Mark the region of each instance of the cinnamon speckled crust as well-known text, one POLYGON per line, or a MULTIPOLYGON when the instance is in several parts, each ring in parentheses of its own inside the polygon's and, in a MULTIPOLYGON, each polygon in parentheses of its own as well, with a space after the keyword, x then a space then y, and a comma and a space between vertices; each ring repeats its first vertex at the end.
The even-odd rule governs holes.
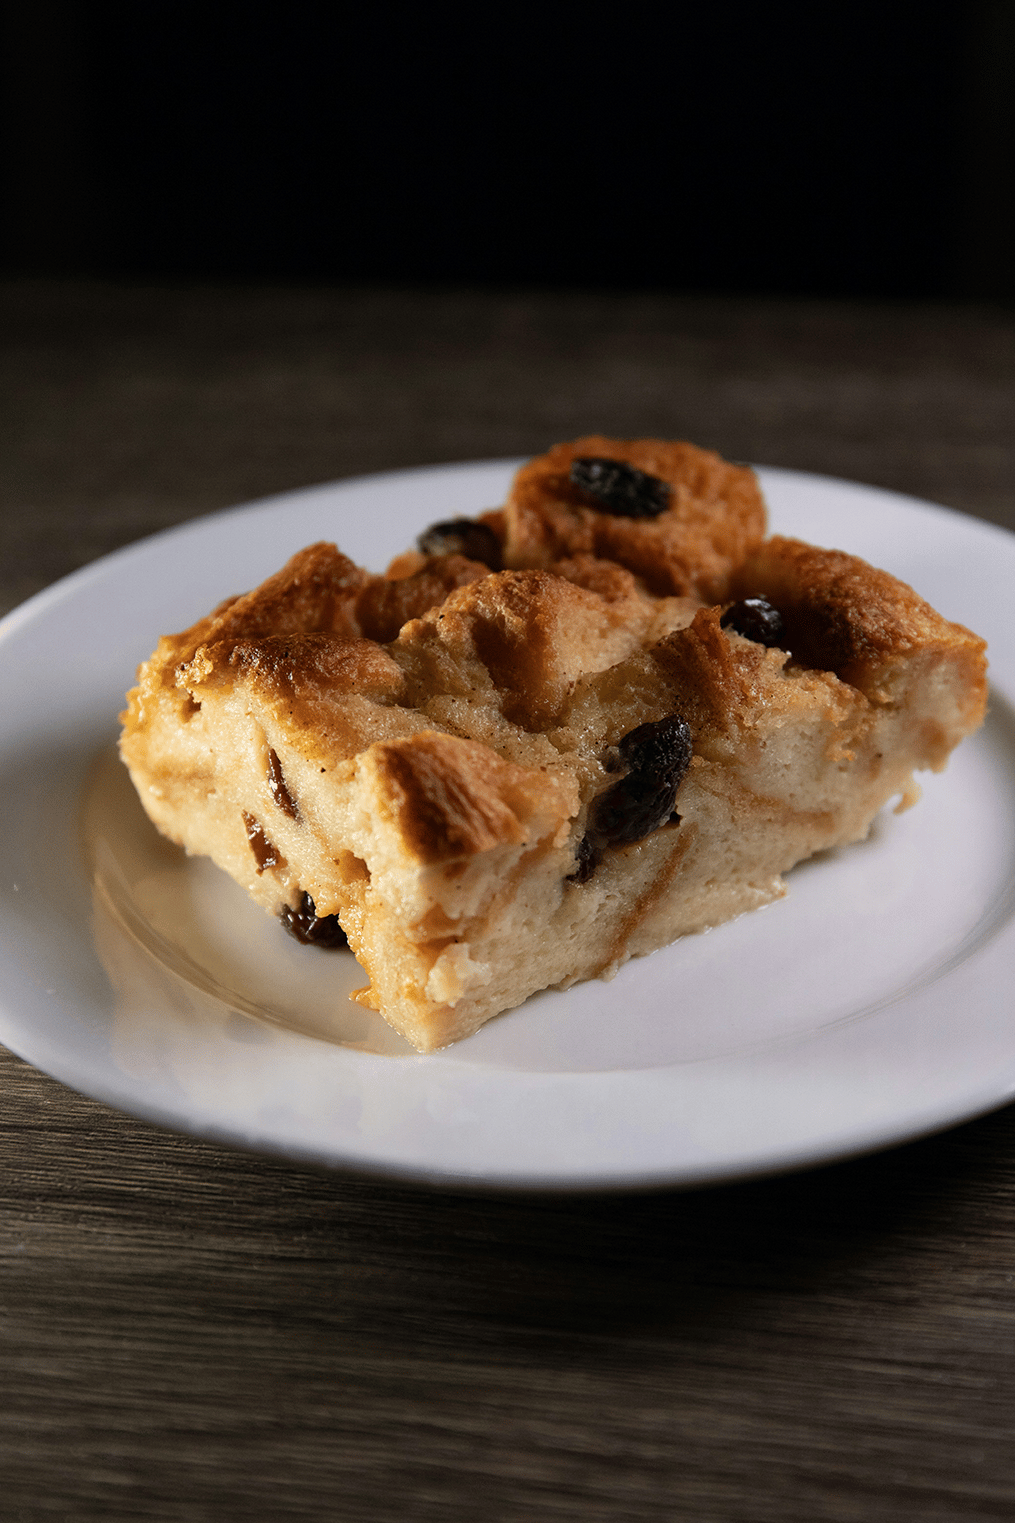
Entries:
POLYGON ((781 611, 787 648, 799 664, 833 671, 876 703, 893 702, 896 676, 918 651, 926 658, 944 657, 965 667, 970 716, 982 712, 986 699, 985 642, 960 625, 949 623, 903 582, 855 557, 836 550, 820 549, 792 539, 774 536, 750 555, 734 576, 734 596, 762 595, 781 611))
POLYGON ((239 638, 316 633, 365 638, 382 643, 394 638, 403 624, 441 602, 451 590, 488 575, 488 567, 460 556, 417 557, 411 575, 399 580, 373 575, 357 567, 332 544, 321 541, 293 555, 283 568, 250 593, 227 599, 208 616, 180 634, 163 637, 153 657, 166 679, 201 647, 227 648, 239 638))
POLYGON ((129 696, 120 749, 151 819, 190 852, 208 854, 273 915, 311 895, 318 915, 337 914, 369 981, 355 998, 379 1012, 423 1052, 451 1043, 539 989, 612 974, 626 960, 781 896, 785 870, 816 851, 862 838, 887 799, 914 800, 913 768, 941 768, 953 746, 982 720, 986 697, 983 641, 940 617, 903 584, 849 556, 777 538, 762 544, 751 476, 688 446, 623 445, 639 468, 680 478, 683 542, 673 525, 616 521, 616 559, 583 508, 548 499, 546 461, 604 452, 617 443, 592 437, 535 461, 498 523, 508 545, 520 523, 550 561, 494 573, 461 557, 400 556, 383 579, 360 570, 331 545, 309 546, 263 585, 159 644, 129 696), (676 813, 641 841, 598 849, 592 874, 582 843, 597 798, 617 784, 625 735, 674 714, 688 721, 694 753, 677 795, 676 813), (786 619, 786 649, 769 649, 720 626, 725 600, 757 593, 772 600, 786 619), (650 543, 624 537, 632 530, 657 530, 653 553, 667 571, 651 578, 639 558, 650 543))
POLYGON ((444 600, 451 591, 486 577, 489 573, 488 566, 459 555, 425 557, 411 575, 398 579, 374 576, 356 597, 355 616, 360 631, 370 639, 382 643, 395 639, 403 625, 444 600))
POLYGON ((526 838, 526 826, 540 809, 540 796, 553 786, 498 756, 488 747, 461 738, 434 732, 423 732, 406 740, 379 744, 372 753, 376 777, 387 797, 387 806, 408 854, 423 864, 449 863, 469 858, 501 845, 520 845, 526 838))
POLYGON ((661 595, 694 595, 713 602, 726 596, 731 572, 764 537, 766 518, 764 502, 753 471, 693 445, 652 440, 620 440, 594 435, 554 447, 519 470, 505 507, 504 562, 511 567, 550 567, 558 560, 582 553, 613 561, 637 574, 651 591, 661 595), (625 462, 670 484, 670 507, 656 518, 633 520, 598 509, 569 479, 570 464, 578 457, 601 457, 625 462))
POLYGON ((178 664, 188 660, 200 646, 225 643, 243 637, 324 631, 350 635, 359 634, 354 611, 357 597, 370 583, 372 578, 330 544, 321 542, 294 554, 282 569, 251 592, 225 601, 209 615, 181 634, 163 637, 152 659, 168 678, 178 664))
POLYGON ((252 686, 297 706, 326 700, 329 694, 337 692, 369 694, 379 699, 397 697, 403 682, 401 671, 386 652, 373 640, 326 633, 268 635, 200 646, 194 657, 177 669, 177 681, 189 689, 207 681, 216 671, 227 669, 248 679, 252 686))

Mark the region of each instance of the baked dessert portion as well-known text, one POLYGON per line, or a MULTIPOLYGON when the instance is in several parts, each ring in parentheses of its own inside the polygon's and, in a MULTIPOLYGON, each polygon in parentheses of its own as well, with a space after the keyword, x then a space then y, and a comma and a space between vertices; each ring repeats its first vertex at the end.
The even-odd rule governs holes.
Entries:
MULTIPOLYGON (((357 995, 424 1052, 457 1040, 538 990, 614 973, 624 961, 781 896, 785 871, 814 852, 862 838, 889 798, 915 799, 914 768, 943 768, 952 747, 982 721, 986 696, 984 642, 938 615, 904 584, 850 556, 762 535, 745 482, 712 499, 713 530, 689 530, 680 573, 674 547, 664 579, 637 572, 643 539, 627 549, 585 524, 596 508, 576 507, 577 537, 542 541, 546 564, 511 566, 536 552, 512 527, 514 507, 541 474, 526 467, 502 516, 485 515, 486 538, 447 527, 424 543, 447 554, 408 553, 382 578, 358 569, 332 545, 310 546, 262 586, 159 645, 129 696, 120 749, 148 813, 160 830, 191 852, 206 854, 298 933, 335 939, 339 923, 370 981, 357 995), (508 566, 491 571, 492 539, 508 566)), ((650 464, 679 459, 679 447, 597 440, 566 446, 571 460, 633 464, 636 496, 650 464)))

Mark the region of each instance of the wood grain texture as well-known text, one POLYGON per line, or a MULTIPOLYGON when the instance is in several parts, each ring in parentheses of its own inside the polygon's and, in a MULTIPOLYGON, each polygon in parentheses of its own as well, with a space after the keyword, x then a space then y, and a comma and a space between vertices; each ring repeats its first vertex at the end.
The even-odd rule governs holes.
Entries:
MULTIPOLYGON (((1015 1511, 1015 1108, 885 1154, 791 1177, 693 1193, 567 1198, 460 1194, 355 1180, 158 1131, 79 1096, 0 1052, 0 1520, 103 1520, 181 1523, 316 1519, 760 1523, 1008 1521, 1015 1511)), ((327 292, 160 291, 39 284, 0 291, 8 338, 0 365, 8 443, 0 473, 0 593, 9 603, 76 564, 152 529, 256 494, 358 470, 530 450, 584 429, 685 434, 734 455, 861 478, 921 493, 1015 526, 1015 324, 990 312, 679 301, 675 298, 327 292)))

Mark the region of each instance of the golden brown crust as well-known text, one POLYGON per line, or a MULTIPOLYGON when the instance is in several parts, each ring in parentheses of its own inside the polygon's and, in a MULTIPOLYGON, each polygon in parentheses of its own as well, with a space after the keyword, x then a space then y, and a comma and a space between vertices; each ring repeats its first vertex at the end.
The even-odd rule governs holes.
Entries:
POLYGON ((409 574, 398 577, 386 576, 372 578, 356 597, 355 616, 360 632, 369 639, 383 644, 394 640, 404 624, 443 602, 452 590, 470 584, 490 574, 486 565, 459 555, 420 557, 420 564, 409 574))
POLYGON ((604 559, 585 552, 581 552, 554 562, 552 572, 573 584, 594 593, 608 603, 629 602, 643 595, 638 580, 632 572, 615 561, 604 559))
MULTIPOLYGON (((488 575, 490 568, 461 556, 420 557, 411 574, 399 580, 373 575, 356 566, 332 544, 320 541, 295 554, 280 571, 246 594, 226 600, 213 613, 181 633, 163 637, 152 658, 153 667, 162 670, 162 681, 174 686, 177 669, 191 662, 200 649, 217 650, 216 660, 224 659, 235 642, 296 635, 325 634, 386 644, 395 638, 403 624, 444 601, 450 591, 488 575)), ((298 658, 299 648, 293 646, 289 665, 298 658)), ((309 656, 315 647, 306 646, 309 656)))
POLYGON ((785 625, 785 646, 798 664, 832 672, 876 702, 893 701, 892 675, 901 662, 917 653, 967 659, 971 709, 982 709, 986 702, 985 642, 964 627, 947 621, 909 587, 888 573, 844 552, 819 548, 785 537, 773 537, 749 556, 734 578, 735 596, 763 595, 779 610, 785 625))
POLYGON ((436 732, 423 732, 403 741, 378 745, 373 749, 373 764, 386 801, 408 852, 423 864, 444 863, 488 851, 500 845, 516 845, 526 840, 526 831, 517 811, 530 812, 525 806, 526 774, 482 745, 436 732))
MULTIPOLYGON (((687 721, 694 735, 708 728, 726 730, 743 708, 748 695, 729 641, 721 628, 718 607, 700 609, 689 626, 670 635, 651 649, 651 658, 665 677, 673 696, 673 705, 687 721)), ((756 657, 757 646, 741 654, 752 662, 756 657)))
POLYGON ((372 578, 330 543, 320 541, 296 553, 279 571, 250 592, 222 603, 211 615, 179 634, 162 638, 153 660, 169 674, 180 664, 189 660, 199 646, 226 643, 245 637, 326 631, 353 636, 359 633, 354 616, 355 599, 372 578))
POLYGON ((405 682, 400 670, 387 652, 372 639, 343 637, 324 633, 272 635, 258 640, 247 639, 202 648, 191 662, 180 669, 179 680, 198 697, 198 686, 217 672, 230 680, 233 675, 246 677, 255 688, 295 702, 328 694, 361 693, 380 699, 395 699, 405 682))
POLYGON ((616 562, 638 575, 652 592, 662 595, 696 595, 713 602, 726 595, 730 573, 761 540, 765 531, 765 506, 753 472, 689 444, 588 436, 556 447, 524 466, 517 474, 505 510, 505 564, 516 568, 553 566, 554 561, 584 553, 616 562), (672 505, 656 518, 635 520, 598 510, 569 479, 570 464, 578 457, 602 457, 627 463, 670 484, 672 505))

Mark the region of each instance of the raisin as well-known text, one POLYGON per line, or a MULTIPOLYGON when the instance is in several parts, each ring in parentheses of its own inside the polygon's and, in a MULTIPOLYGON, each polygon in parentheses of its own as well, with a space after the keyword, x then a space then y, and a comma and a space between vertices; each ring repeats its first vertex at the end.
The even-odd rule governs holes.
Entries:
POLYGON ((743 637, 767 647, 777 647, 785 634, 783 620, 780 612, 764 599, 759 597, 750 597, 732 604, 721 616, 720 623, 722 628, 731 628, 743 637))
POLYGON ((484 564, 494 571, 500 571, 503 565, 501 544, 493 530, 488 525, 469 519, 462 518, 433 524, 418 536, 417 545, 421 552, 430 556, 456 554, 484 564))
POLYGON ((269 840, 257 819, 245 811, 241 811, 248 840, 257 865, 257 872, 259 876, 265 869, 283 865, 284 859, 276 846, 269 840))
POLYGON ((584 884, 592 877, 598 864, 598 853, 589 835, 585 835, 577 846, 575 870, 565 880, 570 883, 584 884))
POLYGON ((669 484, 626 463, 598 457, 579 457, 572 461, 569 474, 571 483, 596 500, 594 506, 613 515, 637 519, 656 517, 668 508, 671 490, 669 484))
POLYGON ((321 917, 317 915, 313 899, 308 893, 303 892, 298 908, 284 906, 279 916, 283 927, 303 945, 313 945, 327 949, 339 949, 348 947, 347 938, 335 914, 321 917))
POLYGON ((274 749, 268 748, 268 782, 269 790, 280 810, 290 818, 296 821, 299 817, 299 809, 286 784, 279 759, 274 749))
POLYGON ((670 819, 673 814, 677 792, 690 764, 692 749, 691 733, 687 721, 673 714, 659 721, 642 724, 624 737, 618 747, 622 759, 628 768, 627 774, 596 802, 592 820, 592 832, 604 846, 619 846, 639 841, 670 819))

